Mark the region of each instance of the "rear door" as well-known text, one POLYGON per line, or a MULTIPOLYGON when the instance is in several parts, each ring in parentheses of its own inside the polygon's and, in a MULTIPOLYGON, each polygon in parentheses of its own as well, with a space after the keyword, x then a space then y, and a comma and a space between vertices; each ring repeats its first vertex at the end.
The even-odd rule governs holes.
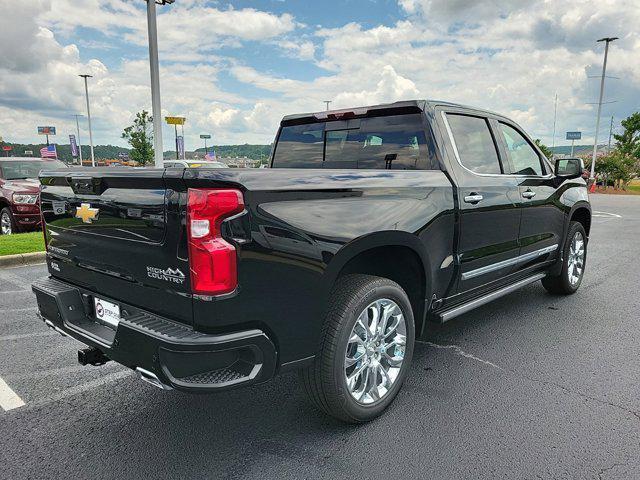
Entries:
POLYGON ((460 235, 457 254, 461 270, 458 292, 464 292, 502 278, 514 271, 519 251, 518 236, 520 223, 519 192, 517 180, 509 175, 500 157, 497 141, 490 126, 495 120, 483 115, 455 109, 440 112, 453 151, 452 172, 457 187, 460 216, 460 235))
POLYGON ((496 123, 498 135, 503 146, 511 174, 515 176, 518 184, 522 214, 519 236, 520 256, 519 269, 523 269, 556 257, 561 243, 566 218, 555 183, 554 176, 549 166, 533 143, 519 127, 505 120, 496 123))
POLYGON ((109 168, 47 173, 41 175, 42 190, 41 199, 48 243, 49 270, 53 276, 96 292, 108 299, 131 304, 143 309, 187 323, 192 323, 192 309, 184 213, 186 191, 182 177, 183 170, 166 170, 109 168))

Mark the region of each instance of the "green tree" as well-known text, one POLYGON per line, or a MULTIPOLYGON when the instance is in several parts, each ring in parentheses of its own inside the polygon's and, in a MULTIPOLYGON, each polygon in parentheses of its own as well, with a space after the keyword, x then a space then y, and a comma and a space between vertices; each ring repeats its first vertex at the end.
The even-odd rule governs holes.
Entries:
POLYGON ((132 148, 129 154, 130 159, 143 166, 147 164, 153 163, 154 158, 152 125, 153 119, 146 110, 141 111, 136 114, 133 125, 125 128, 122 134, 122 138, 126 139, 132 148))
POLYGON ((540 139, 535 139, 535 143, 545 156, 550 159, 552 158, 553 153, 550 148, 543 144, 540 139))
POLYGON ((624 132, 621 134, 615 134, 614 137, 617 142, 616 145, 617 150, 626 155, 630 155, 640 160, 640 112, 636 112, 621 122, 622 127, 624 128, 624 132))
POLYGON ((595 168, 596 173, 605 178, 608 186, 612 182, 614 187, 619 188, 624 188, 628 183, 637 174, 638 168, 638 159, 631 155, 624 153, 621 149, 617 149, 607 154, 597 157, 595 168))

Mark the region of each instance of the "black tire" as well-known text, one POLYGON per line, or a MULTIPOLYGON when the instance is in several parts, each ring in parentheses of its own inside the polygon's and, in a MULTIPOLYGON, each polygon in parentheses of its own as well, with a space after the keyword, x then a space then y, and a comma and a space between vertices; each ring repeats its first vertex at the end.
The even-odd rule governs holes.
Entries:
POLYGON ((11 230, 8 234, 17 233, 17 229, 16 225, 15 220, 11 211, 8 207, 6 207, 0 210, 0 235, 4 234, 3 231, 4 230, 1 225, 2 219, 7 217, 8 215, 9 222, 9 226, 11 230))
POLYGON ((550 293, 558 295, 569 295, 575 293, 580 286, 583 278, 586 265, 587 253, 587 237, 583 226, 580 222, 572 221, 569 226, 569 228, 563 249, 563 259, 562 270, 558 276, 547 276, 542 281, 544 288, 550 293), (584 251, 582 269, 578 277, 577 281, 572 282, 570 279, 570 252, 572 241, 577 234, 582 236, 584 244, 584 251))
POLYGON ((404 290, 397 283, 385 278, 358 274, 341 277, 332 290, 329 308, 322 329, 319 348, 314 363, 300 372, 301 382, 312 404, 320 410, 331 416, 349 423, 360 423, 369 421, 377 417, 391 404, 401 387, 409 369, 413 352, 415 336, 415 326, 411 304, 404 290), (386 298, 395 302, 404 316, 406 331, 406 343, 403 360, 395 380, 385 394, 379 399, 367 405, 358 402, 349 392, 345 375, 345 355, 349 339, 359 315, 374 301, 386 298))

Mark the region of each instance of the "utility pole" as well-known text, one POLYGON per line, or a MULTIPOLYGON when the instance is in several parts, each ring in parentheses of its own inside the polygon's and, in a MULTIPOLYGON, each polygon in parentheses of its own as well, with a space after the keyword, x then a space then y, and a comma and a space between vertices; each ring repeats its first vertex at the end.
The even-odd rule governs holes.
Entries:
POLYGON ((552 143, 552 150, 555 146, 555 140, 556 128, 557 110, 557 106, 558 96, 556 92, 555 96, 554 109, 553 134, 552 143))
POLYGON ((75 117, 77 130, 77 136, 79 152, 79 165, 82 166, 83 157, 82 156, 82 150, 80 134, 78 118, 84 116, 81 114, 74 114, 73 116, 75 117))
POLYGON ((156 3, 161 5, 172 4, 175 0, 145 0, 147 3, 147 14, 150 68, 152 103, 152 112, 154 136, 154 163, 157 168, 162 168, 163 164, 162 119, 160 93, 159 68, 157 34, 156 11, 156 3))
POLYGON ((595 165, 597 154, 597 146, 600 121, 601 110, 603 98, 608 51, 610 42, 618 39, 618 37, 604 37, 596 41, 599 42, 605 42, 605 48, 602 72, 600 87, 599 101, 598 104, 596 126, 594 138, 594 146, 593 150, 590 177, 593 181, 595 177, 595 165))
POLYGON ((326 101, 322 101, 326 104, 326 109, 328 112, 329 108, 330 103, 332 103, 332 101, 328 100, 324 100, 326 101))
POLYGON ((92 75, 85 74, 81 75, 78 75, 84 79, 85 90, 87 111, 88 122, 90 142, 91 157, 92 167, 95 167, 94 146, 93 144, 92 133, 91 119, 90 108, 88 90, 88 86, 87 79, 92 77, 92 75))
POLYGON ((610 129, 608 143, 608 153, 612 152, 611 151, 611 140, 612 136, 613 124, 614 116, 612 116, 611 119, 610 125, 610 129))

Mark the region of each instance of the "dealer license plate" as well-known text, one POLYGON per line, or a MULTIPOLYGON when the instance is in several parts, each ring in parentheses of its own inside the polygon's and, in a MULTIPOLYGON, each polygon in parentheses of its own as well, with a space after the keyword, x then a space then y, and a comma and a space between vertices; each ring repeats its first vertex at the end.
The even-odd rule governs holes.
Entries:
POLYGON ((120 315, 120 309, 119 305, 107 301, 94 296, 95 317, 98 321, 113 327, 113 328, 117 328, 121 318, 120 315))

